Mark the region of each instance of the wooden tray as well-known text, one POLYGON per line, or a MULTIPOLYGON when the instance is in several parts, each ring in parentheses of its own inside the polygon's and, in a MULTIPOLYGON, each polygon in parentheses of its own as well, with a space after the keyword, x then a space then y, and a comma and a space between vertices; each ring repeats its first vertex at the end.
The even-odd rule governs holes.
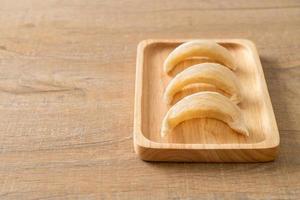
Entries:
MULTIPOLYGON (((221 40, 214 40, 229 50, 233 55, 238 64, 238 68, 235 72, 241 83, 241 92, 244 98, 243 102, 239 104, 250 132, 250 137, 245 137, 232 131, 225 123, 212 119, 193 119, 180 124, 165 138, 160 138, 160 130, 162 119, 169 108, 162 98, 165 87, 172 77, 165 74, 162 69, 163 63, 168 54, 178 45, 189 40, 146 40, 141 42, 138 46, 137 55, 135 99, 134 128, 134 144, 135 150, 141 159, 149 161, 177 161, 200 162, 261 162, 274 160, 276 155, 279 144, 279 134, 272 106, 268 92, 260 60, 255 46, 251 41, 242 39, 225 39, 221 40)), ((174 71, 179 70, 190 65, 205 61, 200 59, 195 59, 191 60, 187 60, 179 64, 174 71)), ((178 98, 197 89, 188 89, 180 94, 178 98)))

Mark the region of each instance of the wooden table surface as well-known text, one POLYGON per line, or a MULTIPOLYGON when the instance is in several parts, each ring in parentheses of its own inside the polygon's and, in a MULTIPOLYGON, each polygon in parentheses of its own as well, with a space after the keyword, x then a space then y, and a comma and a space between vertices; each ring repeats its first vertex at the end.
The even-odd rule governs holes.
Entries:
POLYGON ((152 1, 93 1, 79 0, 73 1, 1 0, 0 9, 0 199, 171 199, 300 199, 300 193, 300 16, 300 1, 241 0, 233 1, 162 1, 158 0, 152 1), (264 70, 281 137, 280 155, 275 162, 250 164, 159 163, 144 162, 138 159, 133 150, 132 137, 136 48, 139 41, 148 38, 246 38, 254 41, 258 49, 264 70))

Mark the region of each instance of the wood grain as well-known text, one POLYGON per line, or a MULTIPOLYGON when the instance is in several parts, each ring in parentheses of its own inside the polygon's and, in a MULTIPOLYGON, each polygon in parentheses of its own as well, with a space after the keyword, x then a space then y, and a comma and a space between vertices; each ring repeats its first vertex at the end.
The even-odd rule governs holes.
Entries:
POLYGON ((0 8, 0 136, 0 199, 213 199, 299 199, 300 193, 300 122, 300 110, 299 106, 300 92, 299 44, 300 38, 300 3, 296 0, 278 1, 274 0, 200 1, 138 1, 128 0, 120 2, 114 1, 77 1, 2 0, 0 8), (276 161, 262 164, 222 164, 148 163, 139 160, 134 153, 132 143, 134 92, 136 49, 138 42, 147 38, 247 38, 254 41, 257 46, 264 70, 280 133, 281 143, 279 156, 276 161))

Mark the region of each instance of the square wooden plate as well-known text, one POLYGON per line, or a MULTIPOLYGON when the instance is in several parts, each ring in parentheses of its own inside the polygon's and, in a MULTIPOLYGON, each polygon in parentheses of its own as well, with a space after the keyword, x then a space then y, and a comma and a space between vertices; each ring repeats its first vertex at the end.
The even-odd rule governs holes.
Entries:
MULTIPOLYGON (((160 129, 163 118, 169 107, 163 100, 162 96, 165 88, 173 75, 166 75, 163 71, 163 63, 169 53, 180 44, 190 40, 148 40, 142 41, 138 46, 137 55, 135 101, 134 126, 134 144, 135 150, 141 159, 149 161, 178 161, 201 162, 261 162, 274 160, 276 156, 279 143, 279 134, 274 114, 260 60, 255 46, 251 41, 242 39, 224 39, 220 40, 213 40, 228 49, 232 54, 237 62, 238 68, 235 72, 241 84, 241 90, 244 100, 239 104, 250 132, 250 136, 246 137, 236 133, 232 130, 224 123, 220 121, 212 119, 193 119, 180 124, 167 136, 163 138, 160 135, 160 129)), ((193 64, 208 61, 205 59, 190 59, 179 64, 174 71, 183 69, 193 64)), ((193 88, 182 92, 181 96, 187 95, 197 89, 193 88)))

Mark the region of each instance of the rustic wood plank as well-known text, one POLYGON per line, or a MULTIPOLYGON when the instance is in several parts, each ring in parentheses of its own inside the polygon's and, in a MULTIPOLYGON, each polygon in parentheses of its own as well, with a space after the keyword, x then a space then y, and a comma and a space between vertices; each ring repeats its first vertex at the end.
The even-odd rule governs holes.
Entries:
POLYGON ((223 199, 298 199, 300 195, 300 147, 300 109, 299 105, 300 91, 299 65, 300 31, 300 2, 295 0, 281 1, 270 0, 262 1, 188 1, 139 1, 127 0, 120 3, 113 1, 50 1, 28 0, 22 1, 2 0, 0 10, 0 180, 0 199, 72 199, 76 198, 97 199, 223 199), (149 38, 245 38, 253 40, 256 44, 260 55, 280 132, 281 142, 279 158, 274 162, 262 164, 224 164, 148 163, 140 161, 133 152, 132 137, 134 88, 136 48, 138 41, 149 38))

